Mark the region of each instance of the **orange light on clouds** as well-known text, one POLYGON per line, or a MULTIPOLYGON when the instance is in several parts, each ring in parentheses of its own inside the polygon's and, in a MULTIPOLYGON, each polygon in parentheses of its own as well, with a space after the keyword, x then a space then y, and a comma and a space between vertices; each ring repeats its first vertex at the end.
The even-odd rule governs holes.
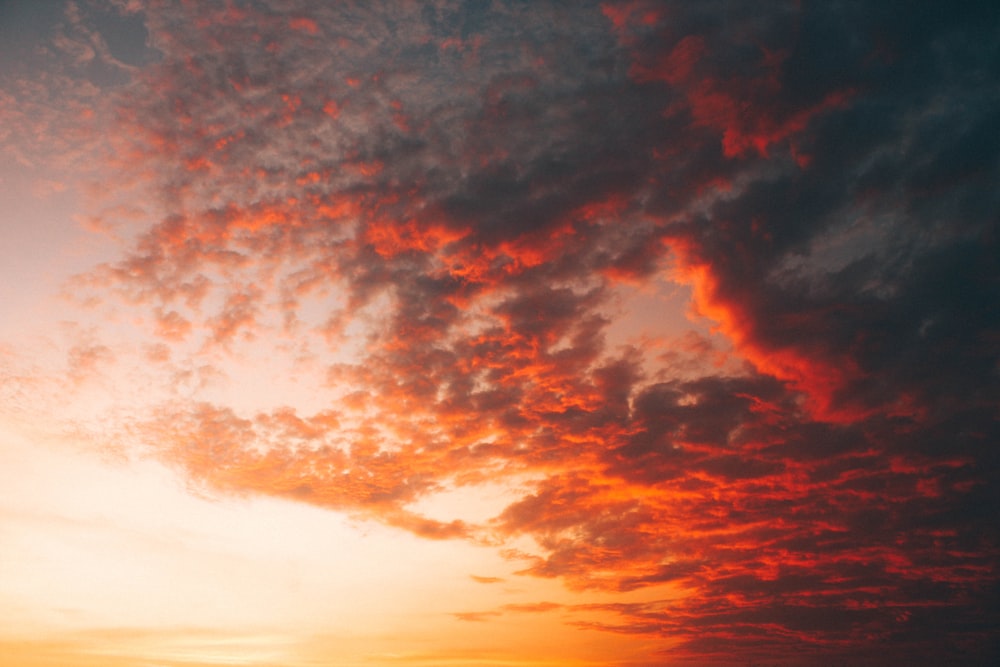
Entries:
POLYGON ((77 0, 0 6, 0 666, 513 666, 978 665, 996 663, 997 501, 997 287, 995 89, 997 13, 983 5, 890 17, 879 4, 596 2, 311 3, 297 0, 193 2, 77 0))
MULTIPOLYGON (((4 600, 4 664, 94 664, 98 661, 152 660, 174 665, 307 665, 317 658, 347 664, 423 664, 436 659, 460 661, 487 652, 504 664, 575 664, 609 640, 588 642, 593 648, 547 646, 551 657, 543 663, 517 657, 525 645, 543 647, 562 624, 513 615, 487 629, 455 617, 456 609, 517 605, 541 593, 572 605, 565 591, 511 578, 510 565, 486 547, 424 540, 399 531, 350 521, 306 505, 270 500, 191 496, 178 477, 158 464, 97 459, 57 441, 40 446, 38 432, 27 436, 14 425, 4 424, 3 499, 5 573, 0 590, 4 600), (483 585, 471 575, 495 578, 496 584, 483 585), (421 653, 406 648, 420 637, 421 653)), ((465 515, 470 519, 484 516, 482 511, 465 515)))

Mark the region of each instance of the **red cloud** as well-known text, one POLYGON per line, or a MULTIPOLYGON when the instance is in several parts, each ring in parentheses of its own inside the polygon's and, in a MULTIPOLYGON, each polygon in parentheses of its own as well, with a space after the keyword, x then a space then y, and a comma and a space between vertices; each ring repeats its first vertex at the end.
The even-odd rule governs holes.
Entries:
POLYGON ((693 286, 693 306, 699 314, 715 322, 719 331, 732 341, 738 352, 761 372, 789 382, 791 386, 809 398, 813 416, 823 419, 851 422, 864 416, 856 407, 838 405, 837 396, 862 372, 847 359, 825 359, 791 347, 777 348, 760 339, 756 329, 756 315, 751 309, 751 303, 739 293, 727 294, 710 264, 702 263, 691 257, 684 242, 672 244, 679 261, 675 279, 693 286))
MULTIPOLYGON (((920 656, 930 628, 980 647, 997 556, 986 508, 995 506, 996 466, 987 452, 995 434, 995 320, 990 196, 978 188, 995 172, 982 92, 962 78, 963 112, 946 109, 939 91, 896 69, 910 95, 900 102, 882 70, 832 76, 829 56, 806 38, 808 30, 838 36, 857 7, 782 11, 727 5, 724 21, 703 7, 633 1, 563 14, 545 3, 525 13, 536 33, 504 14, 470 26, 461 40, 408 5, 395 7, 395 32, 375 8, 361 19, 341 3, 283 20, 248 7, 203 17, 193 4, 164 19, 164 60, 122 98, 123 158, 167 211, 122 257, 91 276, 90 289, 109 289, 151 312, 152 332, 169 344, 204 335, 202 351, 259 335, 275 312, 327 381, 328 410, 243 413, 223 405, 179 404, 141 425, 160 456, 216 492, 268 494, 373 518, 430 539, 465 539, 494 544, 528 536, 536 550, 509 554, 525 575, 561 578, 569 587, 613 593, 668 586, 671 599, 570 608, 543 603, 456 614, 466 620, 555 609, 583 627, 662 638, 677 656, 710 663, 736 654, 763 660, 797 651, 813 662, 901 646, 908 657, 920 656), (696 333, 611 350, 605 340, 617 284, 651 285, 668 270, 691 289, 694 314, 712 321, 725 346, 696 333), (501 479, 520 480, 506 508, 485 525, 415 514, 413 504, 438 492, 501 479), (872 244, 834 238, 870 216, 887 226, 872 244), (336 30, 332 15, 369 28, 326 44, 311 34, 336 30), (933 202, 923 196, 927 183, 941 184, 933 202), (824 10, 846 20, 823 22, 824 10)), ((930 64, 948 40, 911 46, 930 64)), ((101 359, 96 348, 76 350, 80 368, 101 359)))
POLYGON ((311 35, 317 35, 320 31, 318 24, 312 19, 304 17, 294 17, 289 20, 289 27, 295 30, 301 31, 311 35))

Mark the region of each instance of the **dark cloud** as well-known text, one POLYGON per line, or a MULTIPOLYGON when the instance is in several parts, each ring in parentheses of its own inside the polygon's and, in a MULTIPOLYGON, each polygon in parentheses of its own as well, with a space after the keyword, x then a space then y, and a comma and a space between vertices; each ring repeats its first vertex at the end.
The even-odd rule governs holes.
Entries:
MULTIPOLYGON (((562 578, 570 587, 622 591, 667 584, 690 593, 673 601, 603 606, 621 623, 574 620, 585 627, 662 637, 690 659, 985 664, 996 655, 997 461, 1000 328, 997 237, 999 18, 992 4, 877 3, 523 3, 153 3, 147 13, 152 43, 164 56, 121 95, 122 154, 168 214, 142 233, 128 256, 91 277, 152 310, 162 340, 224 343, 253 336, 270 313, 281 312, 289 330, 309 328, 305 300, 336 294, 317 333, 359 355, 329 362, 330 414, 239 415, 223 406, 181 406, 148 426, 162 455, 215 490, 272 494, 371 516, 430 538, 535 538, 539 553, 522 555, 528 575, 562 578), (679 338, 657 359, 605 344, 614 289, 667 276, 692 286, 694 310, 713 320, 746 366, 715 365, 721 351, 695 332, 679 338), (486 526, 431 519, 409 512, 410 503, 445 488, 524 474, 536 481, 486 526)), ((556 611, 544 605, 455 615, 484 622, 504 611, 556 611)))

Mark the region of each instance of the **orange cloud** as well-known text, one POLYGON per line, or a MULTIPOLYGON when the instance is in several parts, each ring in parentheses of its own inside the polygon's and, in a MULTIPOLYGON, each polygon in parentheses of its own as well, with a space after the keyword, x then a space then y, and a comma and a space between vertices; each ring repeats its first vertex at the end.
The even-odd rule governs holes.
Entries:
MULTIPOLYGON (((940 623, 955 641, 979 637, 973 619, 995 583, 994 531, 982 530, 997 468, 985 452, 994 434, 995 323, 992 199, 979 191, 995 172, 985 95, 963 79, 962 113, 928 101, 944 99, 915 77, 846 48, 870 37, 842 41, 854 67, 833 71, 826 45, 838 43, 853 14, 875 22, 863 7, 762 9, 723 3, 725 21, 710 9, 632 2, 583 7, 571 15, 549 5, 444 31, 445 19, 401 5, 390 23, 377 7, 360 19, 349 4, 283 17, 249 7, 212 11, 178 6, 163 38, 164 60, 122 97, 121 133, 131 144, 119 156, 165 210, 120 259, 101 268, 81 287, 148 311, 160 363, 171 362, 196 333, 206 337, 197 358, 261 338, 267 350, 293 349, 326 380, 314 399, 328 408, 244 412, 217 402, 178 403, 138 425, 160 457, 214 492, 269 495, 374 519, 428 539, 501 545, 523 575, 559 579, 572 589, 611 596, 669 587, 675 598, 574 607, 552 603, 512 604, 455 618, 485 622, 504 614, 558 611, 579 627, 658 638, 679 657, 708 663, 732 656, 851 657, 852 647, 897 642, 919 656, 920 634, 940 623), (692 331, 675 337, 608 344, 617 286, 654 290, 664 275, 691 288, 692 331), (495 518, 480 523, 413 511, 415 504, 456 488, 468 492, 497 479, 517 481, 495 518), (325 42, 342 24, 367 28, 325 42), (909 102, 895 98, 895 75, 909 102)), ((82 345, 70 357, 83 370, 101 362, 101 347, 82 345)), ((947 72, 933 49, 900 33, 898 41, 947 72)))

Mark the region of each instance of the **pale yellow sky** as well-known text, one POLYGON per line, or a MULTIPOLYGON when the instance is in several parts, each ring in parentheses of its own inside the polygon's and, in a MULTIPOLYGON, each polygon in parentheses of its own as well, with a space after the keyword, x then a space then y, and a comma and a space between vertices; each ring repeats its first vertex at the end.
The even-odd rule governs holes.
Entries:
MULTIPOLYGON (((5 421, 0 432, 0 537, 3 576, 0 580, 0 646, 37 646, 64 664, 87 665, 88 655, 147 661, 151 664, 342 665, 453 664, 590 664, 637 649, 635 642, 603 633, 574 629, 557 615, 493 611, 506 605, 529 605, 542 601, 568 606, 599 602, 610 596, 571 593, 556 582, 523 577, 491 547, 451 541, 433 541, 303 504, 258 497, 209 497, 197 495, 174 473, 155 462, 123 459, 111 452, 104 455, 61 436, 5 421), (482 620, 462 620, 454 614, 485 614, 482 620)), ((0 660, 0 665, 33 664, 31 656, 16 657, 16 652, 0 660)), ((585 620, 586 613, 566 611, 565 616, 585 620)), ((631 598, 650 599, 647 591, 631 598)))

